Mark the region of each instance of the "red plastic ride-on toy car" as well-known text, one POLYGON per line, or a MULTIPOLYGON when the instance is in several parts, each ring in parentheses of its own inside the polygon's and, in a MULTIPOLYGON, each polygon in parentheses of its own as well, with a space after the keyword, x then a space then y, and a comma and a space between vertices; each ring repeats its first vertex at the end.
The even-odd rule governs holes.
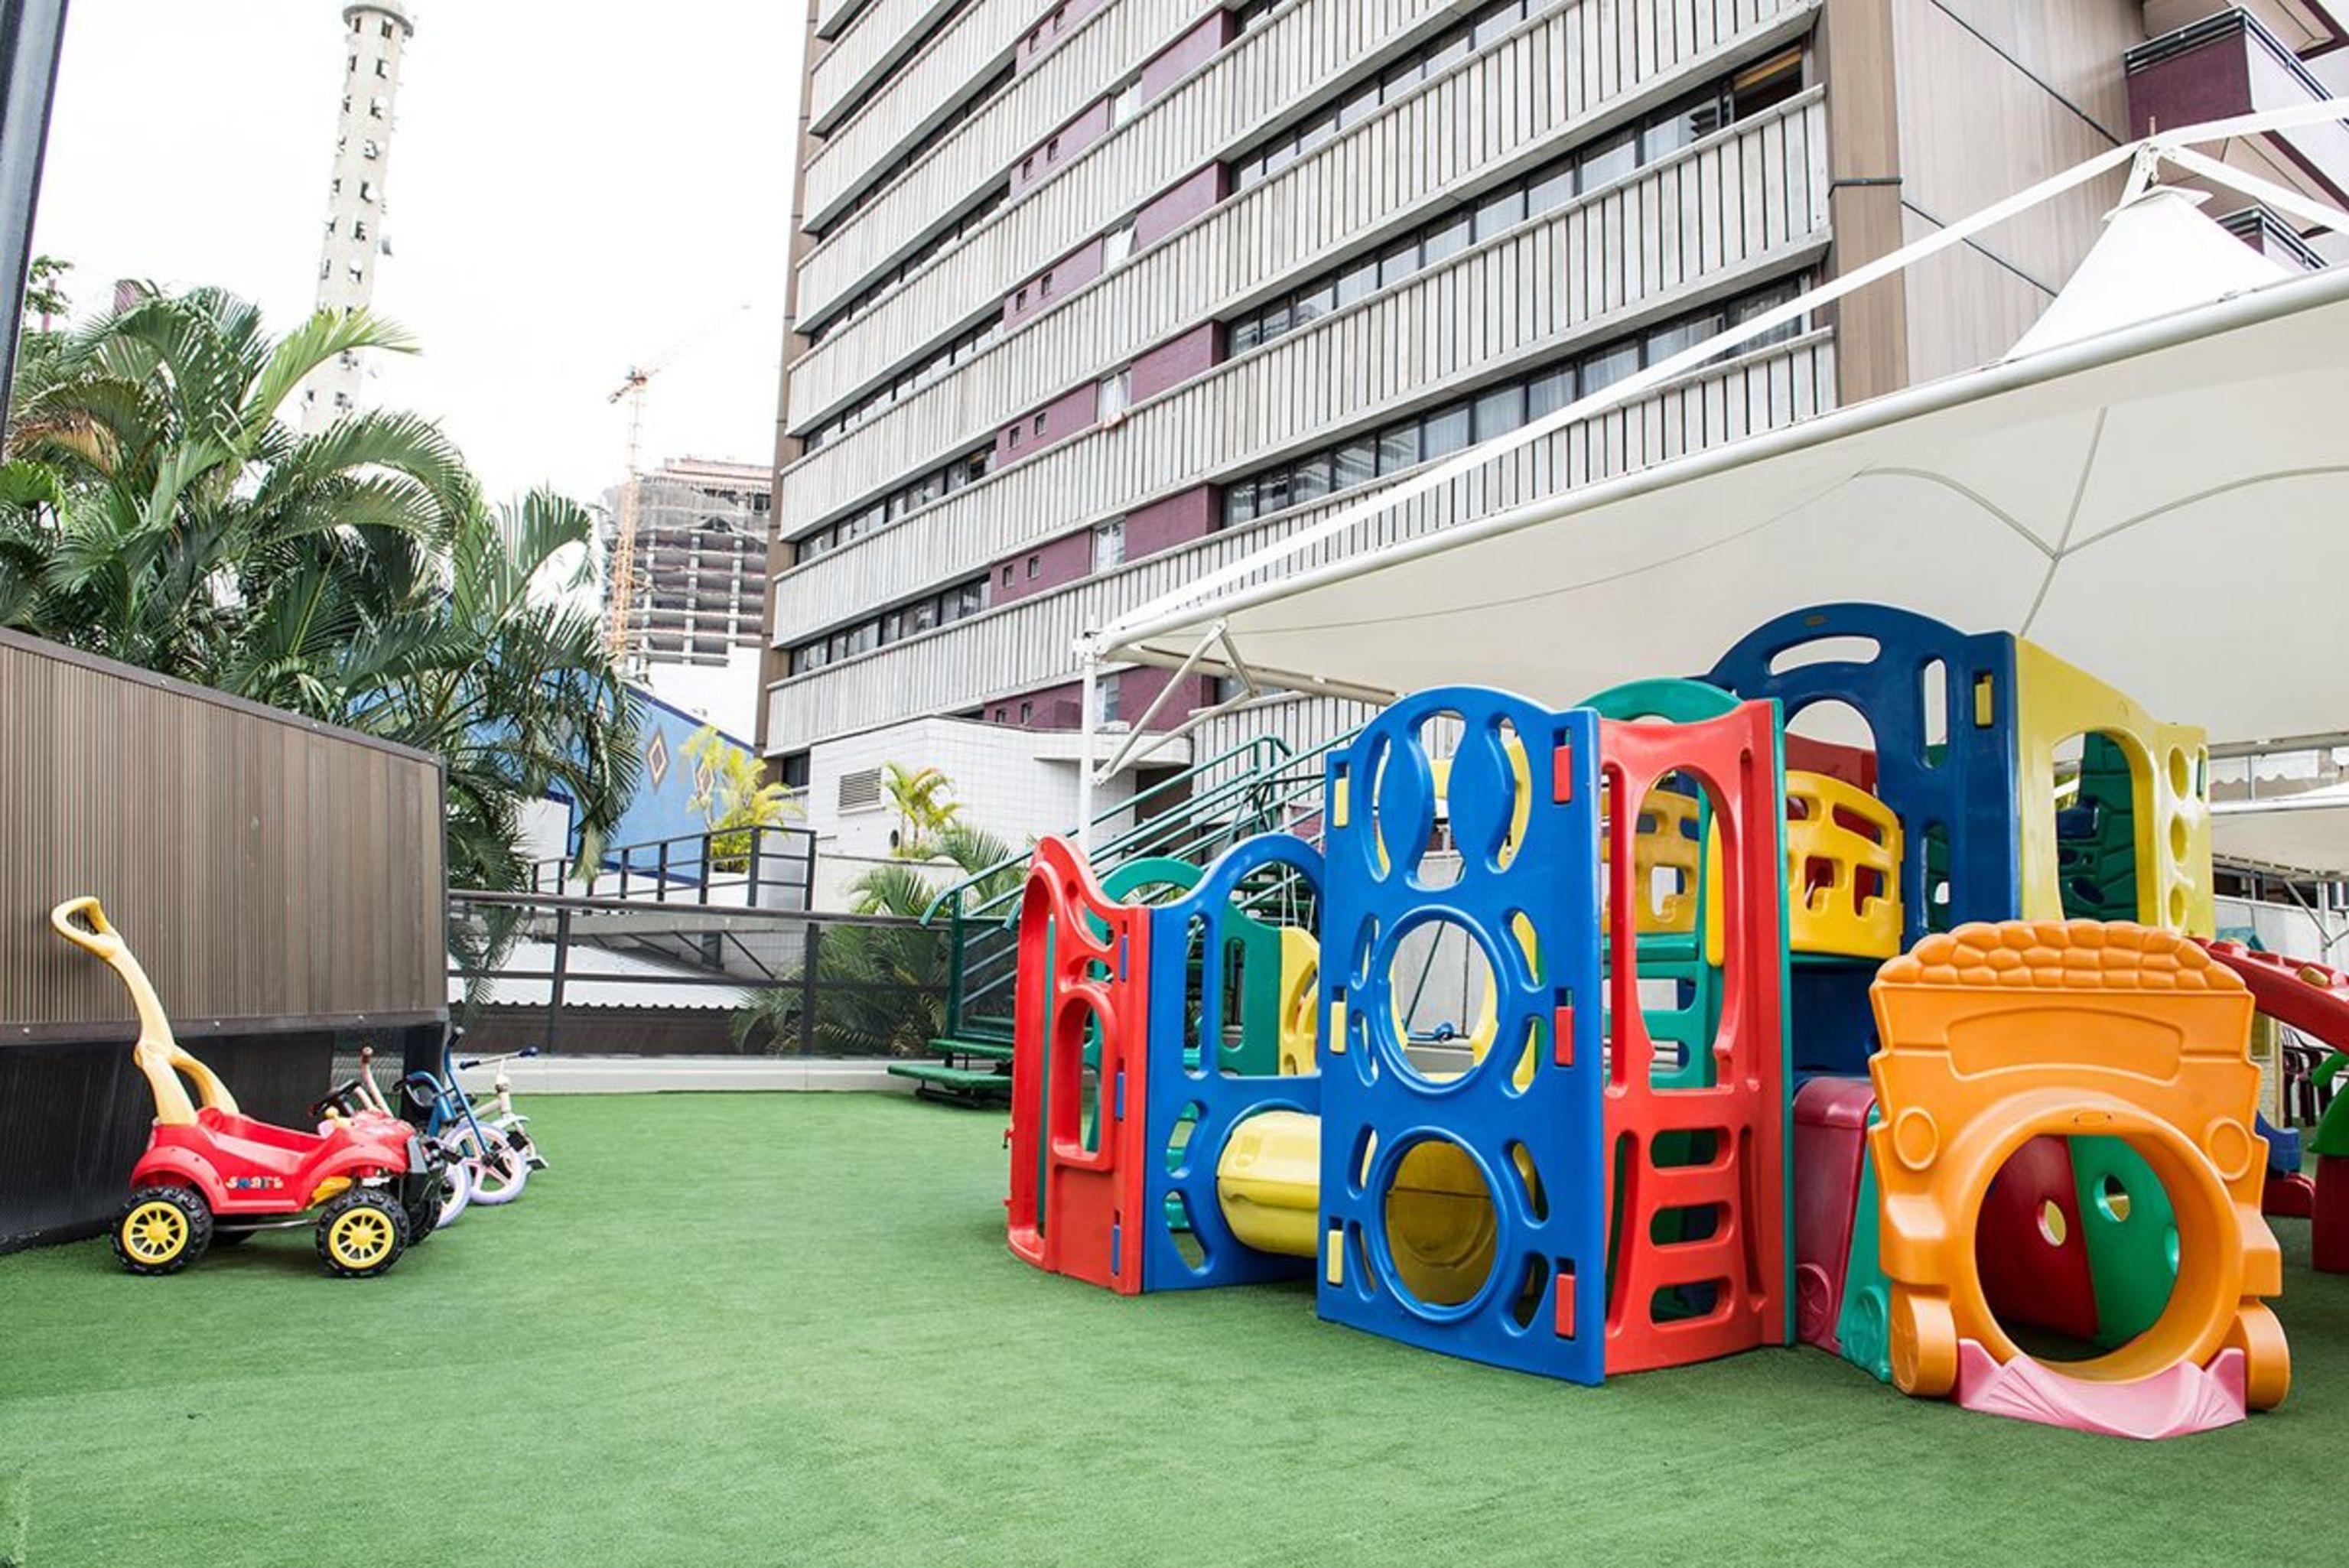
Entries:
POLYGON ((157 1112, 150 1144, 131 1174, 131 1191, 113 1231, 113 1248, 128 1271, 149 1275, 173 1274, 199 1259, 210 1246, 241 1241, 259 1230, 299 1227, 315 1222, 316 1252, 328 1273, 363 1278, 388 1271, 411 1243, 432 1233, 443 1174, 440 1153, 404 1121, 367 1109, 357 1079, 340 1087, 311 1109, 321 1120, 316 1133, 278 1127, 243 1115, 217 1075, 179 1046, 152 985, 93 896, 62 903, 50 914, 58 934, 112 966, 129 992, 140 1023, 134 1059, 151 1088, 157 1112), (181 1074, 195 1084, 202 1108, 191 1105, 181 1074))

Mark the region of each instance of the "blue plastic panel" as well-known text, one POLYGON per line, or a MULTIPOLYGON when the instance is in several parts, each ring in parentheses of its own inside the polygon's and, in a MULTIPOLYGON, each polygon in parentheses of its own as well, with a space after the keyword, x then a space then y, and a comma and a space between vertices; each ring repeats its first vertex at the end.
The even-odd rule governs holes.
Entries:
POLYGON ((1901 869, 1905 947, 1930 929, 1926 841, 1939 827, 1949 845, 1947 924, 2013 919, 2021 907, 2014 641, 2006 633, 1970 634, 1908 611, 1864 603, 1834 603, 1790 613, 1758 627, 1723 655, 1706 679, 1747 698, 1778 698, 1789 726, 1806 707, 1826 701, 1847 702, 1869 721, 1877 747, 1877 795, 1899 815, 1908 844, 1901 869), (1813 643, 1847 638, 1867 638, 1878 645, 1872 657, 1804 663, 1773 673, 1773 663, 1813 643), (1936 660, 1941 665, 1947 743, 1929 749, 1924 681, 1936 660))
POLYGON ((1478 687, 1424 691, 1383 711, 1328 767, 1330 820, 1322 956, 1322 1257, 1315 1276, 1322 1317, 1429 1349, 1512 1368, 1597 1384, 1604 1377, 1605 1260, 1597 717, 1588 710, 1554 714, 1528 701, 1478 687), (1387 1241, 1385 1196, 1404 1155, 1432 1138, 1463 1148, 1492 1196, 1493 1267, 1472 1295, 1452 1304, 1424 1301, 1405 1286, 1387 1241), (1498 1033, 1481 1063, 1449 1082, 1423 1075, 1407 1061, 1389 978, 1399 944, 1416 928, 1440 917, 1458 923, 1481 945, 1495 977, 1498 1033), (1440 887, 1421 875, 1438 807, 1427 740, 1449 738, 1443 715, 1460 719, 1448 789, 1449 822, 1463 861, 1458 881, 1440 887), (1522 833, 1509 841, 1516 795, 1510 742, 1522 748, 1532 791, 1522 833), (1532 957, 1511 929, 1521 916, 1537 934, 1532 957), (1529 1077, 1518 1079, 1529 1030, 1536 1040, 1529 1077))
POLYGON ((1234 907, 1231 897, 1247 875, 1274 863, 1294 867, 1319 895, 1322 883, 1322 855, 1299 838, 1283 834, 1247 839, 1215 862, 1185 896, 1152 909, 1149 1047, 1144 1112, 1148 1155, 1144 1212, 1135 1222, 1142 1233, 1143 1291, 1207 1287, 1300 1276, 1311 1266, 1306 1260, 1261 1253, 1242 1243, 1225 1222, 1216 1191, 1216 1161, 1234 1127, 1261 1110, 1319 1111, 1320 1076, 1240 1076, 1221 1070, 1218 1052, 1204 1050, 1195 1034, 1217 1042, 1239 999, 1227 995, 1220 954, 1229 931, 1242 923, 1260 932, 1268 928, 1234 907), (1199 1019, 1187 1016, 1192 923, 1205 925, 1199 1019), (1173 1225, 1179 1217, 1204 1254, 1195 1264, 1183 1254, 1173 1225), (1170 1158, 1169 1149, 1185 1110, 1197 1112, 1183 1150, 1170 1158))

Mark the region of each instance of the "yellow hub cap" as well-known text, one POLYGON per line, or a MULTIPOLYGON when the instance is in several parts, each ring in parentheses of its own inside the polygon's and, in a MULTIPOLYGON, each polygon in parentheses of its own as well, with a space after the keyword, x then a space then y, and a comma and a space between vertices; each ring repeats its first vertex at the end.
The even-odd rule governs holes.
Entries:
POLYGON ((177 1257, 188 1243, 189 1229, 186 1215, 175 1205, 166 1202, 153 1201, 139 1205, 122 1222, 121 1237, 125 1251, 142 1264, 162 1264, 177 1257))
POLYGON ((351 1269, 367 1269, 382 1261, 392 1246, 395 1233, 389 1218, 374 1209, 356 1208, 338 1217, 330 1228, 327 1240, 329 1251, 339 1264, 351 1269))

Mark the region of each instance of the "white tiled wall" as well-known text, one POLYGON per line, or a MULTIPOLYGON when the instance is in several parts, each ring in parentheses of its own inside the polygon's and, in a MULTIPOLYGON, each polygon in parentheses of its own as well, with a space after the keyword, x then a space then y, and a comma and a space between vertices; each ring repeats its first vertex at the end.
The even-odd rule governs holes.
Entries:
MULTIPOLYGON (((951 780, 962 820, 1002 838, 1016 851, 1043 833, 1066 832, 1075 825, 1079 809, 1078 738, 1071 734, 1031 732, 951 718, 922 718, 816 745, 811 754, 808 824, 817 835, 821 856, 864 860, 888 857, 899 820, 885 797, 875 807, 841 810, 838 782, 845 775, 895 762, 911 769, 938 767, 951 780)), ((1130 771, 1096 790, 1096 810, 1105 809, 1133 794, 1130 771)), ((1151 761, 1177 764, 1188 760, 1187 748, 1157 753, 1151 761)))

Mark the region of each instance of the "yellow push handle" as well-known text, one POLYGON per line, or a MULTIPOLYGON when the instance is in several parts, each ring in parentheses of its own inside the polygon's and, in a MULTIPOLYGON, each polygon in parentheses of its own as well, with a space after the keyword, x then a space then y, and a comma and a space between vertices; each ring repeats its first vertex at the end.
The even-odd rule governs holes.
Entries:
POLYGON ((60 936, 110 964, 127 946, 107 918, 98 896, 87 895, 58 903, 50 913, 51 924, 60 936), (88 927, 74 923, 77 915, 87 920, 88 927))
POLYGON ((53 908, 49 920, 59 935, 110 965, 127 988, 140 1020, 140 1031, 133 1059, 149 1082, 156 1105, 156 1121, 167 1125, 192 1125, 197 1114, 177 1076, 183 1072, 195 1081, 203 1103, 231 1116, 238 1113, 236 1101, 215 1074, 178 1045, 165 1011, 150 981, 124 940, 107 919, 98 896, 87 895, 63 902, 53 908))

